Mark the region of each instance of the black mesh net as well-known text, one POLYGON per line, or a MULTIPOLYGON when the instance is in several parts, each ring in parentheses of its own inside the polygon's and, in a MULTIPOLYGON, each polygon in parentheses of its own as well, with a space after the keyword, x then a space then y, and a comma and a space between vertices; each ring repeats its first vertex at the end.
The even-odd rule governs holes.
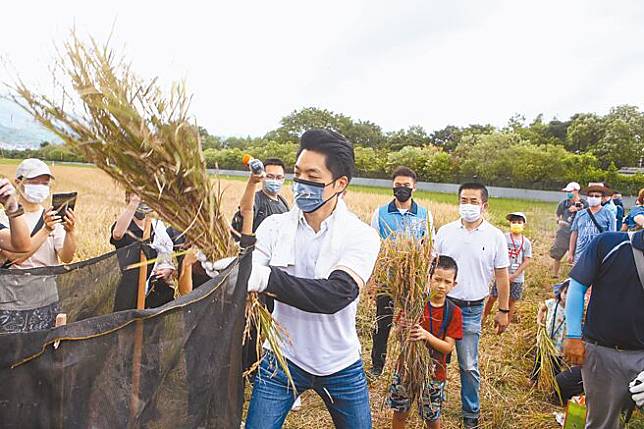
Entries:
POLYGON ((238 428, 240 423, 242 402, 241 345, 246 288, 250 267, 250 252, 223 273, 188 294, 160 307, 146 310, 128 310, 113 312, 117 291, 132 274, 122 269, 138 260, 139 248, 126 248, 94 259, 69 266, 20 271, 0 270, 0 324, 5 330, 26 332, 0 333, 0 421, 3 428, 71 427, 86 428, 146 427, 153 428, 197 427, 238 428), (25 326, 47 325, 57 313, 67 313, 67 326, 29 331, 25 326))

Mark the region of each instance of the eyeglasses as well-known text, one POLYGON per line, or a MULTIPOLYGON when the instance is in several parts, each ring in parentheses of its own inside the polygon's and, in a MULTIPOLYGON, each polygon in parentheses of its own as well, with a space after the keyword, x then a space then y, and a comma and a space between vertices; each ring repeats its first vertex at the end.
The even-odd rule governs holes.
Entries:
POLYGON ((284 180, 284 176, 283 175, 279 175, 267 174, 265 177, 270 180, 284 180))

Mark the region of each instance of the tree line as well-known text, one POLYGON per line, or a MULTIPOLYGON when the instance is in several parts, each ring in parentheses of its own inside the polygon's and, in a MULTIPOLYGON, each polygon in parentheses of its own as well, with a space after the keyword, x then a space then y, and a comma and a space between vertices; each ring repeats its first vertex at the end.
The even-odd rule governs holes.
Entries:
MULTIPOLYGON (((537 189, 559 189, 565 182, 576 181, 583 183, 597 181, 605 182, 624 193, 634 195, 644 186, 644 174, 628 176, 617 173, 620 167, 641 167, 644 154, 644 114, 635 106, 624 105, 612 108, 606 115, 587 113, 576 114, 565 121, 554 119, 546 122, 540 114, 530 122, 520 115, 513 116, 503 128, 477 124, 465 127, 449 126, 429 133, 419 124, 395 131, 384 132, 379 125, 320 108, 305 108, 297 110, 282 118, 279 127, 260 137, 221 137, 210 134, 204 127, 198 127, 208 168, 241 169, 241 157, 246 152, 258 158, 277 157, 282 158, 290 169, 294 165, 299 136, 306 130, 313 127, 333 129, 346 136, 355 146, 357 176, 380 178, 387 177, 397 165, 405 165, 415 170, 423 181, 450 183, 477 180, 490 185, 537 189)), ((28 151, 3 151, 3 157, 39 156, 43 159, 65 161, 82 161, 82 158, 64 146, 43 143, 40 149, 28 151)))

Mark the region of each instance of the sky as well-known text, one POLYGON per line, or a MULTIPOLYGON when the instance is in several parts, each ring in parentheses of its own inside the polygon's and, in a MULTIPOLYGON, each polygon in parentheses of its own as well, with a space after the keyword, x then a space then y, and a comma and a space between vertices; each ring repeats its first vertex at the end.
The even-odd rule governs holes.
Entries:
POLYGON ((0 82, 9 82, 17 76, 33 86, 47 91, 51 84, 50 66, 73 27, 81 37, 91 36, 104 43, 111 34, 110 45, 132 62, 134 70, 145 79, 157 77, 164 86, 183 79, 194 96, 191 111, 199 124, 218 136, 259 136, 278 126, 280 118, 302 107, 320 107, 379 124, 386 131, 420 125, 429 131, 449 125, 464 126, 475 123, 503 126, 512 115, 521 114, 530 120, 542 112, 545 118, 565 119, 577 112, 607 113, 610 107, 628 103, 644 109, 644 4, 638 1, 581 0, 577 1, 432 1, 327 0, 323 2, 295 1, 120 1, 24 1, 3 3, 0 31, 0 82))

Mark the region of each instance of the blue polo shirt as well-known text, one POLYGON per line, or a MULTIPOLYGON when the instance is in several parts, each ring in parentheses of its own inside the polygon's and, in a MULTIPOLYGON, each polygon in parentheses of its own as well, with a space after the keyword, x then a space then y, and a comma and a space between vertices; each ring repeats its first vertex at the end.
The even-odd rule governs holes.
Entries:
MULTIPOLYGON (((610 232, 599 235, 592 240, 570 273, 570 277, 584 285, 593 287, 583 331, 584 338, 609 347, 615 346, 630 349, 644 350, 644 290, 639 279, 628 235, 627 233, 610 232)), ((644 250, 644 230, 634 235, 633 246, 639 250, 644 250)))
POLYGON ((395 200, 382 206, 375 211, 373 216, 371 226, 379 232, 381 239, 386 239, 393 234, 404 233, 418 239, 423 238, 428 232, 428 227, 433 236, 433 221, 431 213, 426 208, 419 206, 413 199, 410 209, 405 211, 399 210, 395 204, 395 200))

